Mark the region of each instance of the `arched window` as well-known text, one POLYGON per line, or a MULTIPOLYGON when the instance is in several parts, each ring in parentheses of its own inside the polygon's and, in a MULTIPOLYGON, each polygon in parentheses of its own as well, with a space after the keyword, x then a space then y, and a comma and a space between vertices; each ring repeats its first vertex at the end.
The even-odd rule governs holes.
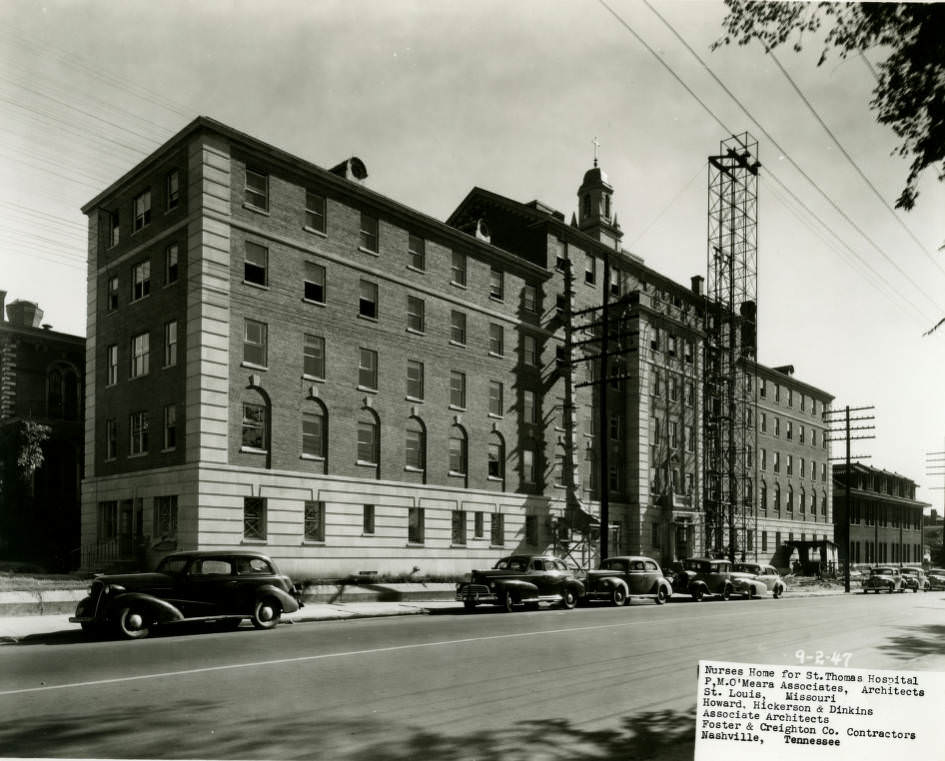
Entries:
POLYGON ((806 499, 806 492, 803 486, 800 490, 798 504, 799 510, 801 514, 805 514, 807 504, 806 499))
POLYGON ((423 423, 418 417, 410 417, 407 422, 405 430, 405 466, 407 470, 424 472, 426 467, 426 431, 423 423))
POLYGON ((47 415, 51 418, 63 418, 63 381, 62 374, 59 369, 53 368, 48 372, 47 379, 47 415))
POLYGON ((759 508, 762 513, 767 513, 767 488, 766 483, 763 479, 760 486, 759 503, 759 508))
POLYGON ((787 492, 786 509, 789 513, 793 512, 794 504, 794 496, 793 487, 790 485, 788 485, 787 492))
POLYGON ((267 399, 257 391, 248 393, 242 403, 242 423, 241 448, 246 451, 257 452, 267 452, 269 448, 269 413, 267 399))
POLYGON ((774 499, 773 506, 776 513, 780 514, 781 506, 781 490, 780 486, 777 482, 774 486, 774 499))
POLYGON ((505 474, 505 445, 504 440, 498 432, 493 432, 488 443, 488 472, 487 474, 490 479, 504 480, 505 474))
POLYGON ((753 484, 750 478, 746 482, 746 488, 745 499, 744 504, 749 508, 753 503, 753 484))
POLYGON ((449 469, 450 475, 463 476, 467 476, 467 437, 466 433, 462 427, 458 425, 453 425, 450 430, 449 439, 449 469))
POLYGON ((79 416, 80 407, 78 374, 75 368, 65 362, 57 362, 48 368, 46 377, 47 385, 47 409, 46 413, 49 418, 59 419, 76 420, 79 416))
POLYGON ((826 517, 827 513, 827 505, 826 492, 823 492, 821 499, 821 515, 826 517))
POLYGON ((379 420, 375 412, 369 408, 365 408, 360 411, 357 422, 357 464, 362 465, 372 465, 377 467, 379 463, 380 440, 380 429, 379 420))
POLYGON ((327 410, 319 399, 311 399, 305 403, 302 412, 301 430, 302 440, 302 457, 323 460, 327 458, 327 425, 328 421, 327 410))
POLYGON ((816 516, 816 493, 813 489, 810 496, 810 513, 812 516, 816 516))

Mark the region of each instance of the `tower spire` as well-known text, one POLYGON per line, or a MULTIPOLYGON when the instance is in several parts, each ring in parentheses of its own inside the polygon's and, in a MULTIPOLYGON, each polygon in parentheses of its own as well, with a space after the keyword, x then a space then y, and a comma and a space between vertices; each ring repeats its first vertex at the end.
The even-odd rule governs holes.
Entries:
POLYGON ((594 148, 594 161, 593 166, 596 167, 598 166, 598 150, 600 146, 600 142, 597 136, 595 136, 592 141, 594 148))

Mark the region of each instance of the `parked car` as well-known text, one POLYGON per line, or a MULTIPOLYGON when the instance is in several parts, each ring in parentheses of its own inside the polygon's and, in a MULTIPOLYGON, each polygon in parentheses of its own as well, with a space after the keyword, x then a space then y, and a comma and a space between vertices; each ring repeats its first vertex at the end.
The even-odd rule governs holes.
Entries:
POLYGON ((236 628, 244 618, 249 618, 256 629, 271 629, 277 625, 282 614, 298 611, 302 604, 298 591, 288 577, 281 574, 269 557, 253 550, 179 552, 166 556, 159 564, 155 572, 97 576, 92 583, 89 596, 80 601, 71 622, 80 624, 85 631, 97 633, 113 631, 128 639, 143 639, 155 628, 196 621, 213 622, 228 628, 236 628))
POLYGON ((588 571, 584 581, 586 589, 585 600, 606 600, 617 606, 626 604, 630 597, 650 597, 658 604, 663 604, 671 597, 673 589, 670 583, 664 576, 659 564, 651 558, 642 556, 614 556, 601 562, 599 569, 588 571))
POLYGON ((693 600, 701 602, 706 595, 716 595, 725 600, 730 599, 734 586, 731 570, 732 563, 728 560, 705 558, 689 558, 681 562, 682 567, 675 575, 671 582, 674 593, 683 593, 690 594, 693 600))
POLYGON ((863 588, 864 594, 870 591, 877 593, 884 590, 890 593, 904 591, 901 575, 898 568, 887 566, 877 566, 872 568, 869 575, 863 582, 863 588))
POLYGON ((456 600, 463 602, 465 609, 471 612, 478 604, 488 604, 500 606, 506 611, 511 611, 517 604, 535 610, 541 602, 556 602, 568 609, 574 608, 577 602, 585 593, 584 585, 574 575, 573 571, 561 559, 551 556, 514 555, 500 559, 491 570, 472 570, 470 581, 457 584, 456 600))
POLYGON ((926 575, 929 582, 929 590, 945 590, 945 568, 930 568, 926 575))
POLYGON ((770 565, 748 562, 734 563, 733 576, 737 578, 747 575, 751 576, 764 587, 758 596, 765 596, 769 591, 776 600, 782 595, 786 588, 785 583, 775 567, 770 565))
POLYGON ((904 587, 909 588, 917 594, 920 590, 924 592, 929 590, 930 584, 924 570, 920 567, 911 566, 907 566, 900 569, 904 587))

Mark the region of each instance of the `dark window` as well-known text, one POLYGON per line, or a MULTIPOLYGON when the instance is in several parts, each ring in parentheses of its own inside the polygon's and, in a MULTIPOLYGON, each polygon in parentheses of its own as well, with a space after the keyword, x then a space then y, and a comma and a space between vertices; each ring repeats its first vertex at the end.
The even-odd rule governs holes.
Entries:
POLYGON ((405 434, 405 467, 411 470, 420 471, 425 470, 426 439, 425 430, 421 421, 415 418, 411 418, 407 423, 405 434))
POLYGON ((359 348, 359 366, 358 385, 363 388, 377 390, 378 364, 377 351, 364 348, 359 348))
POLYGON ((358 437, 357 444, 357 459, 359 463, 375 465, 378 463, 379 446, 377 421, 372 415, 368 414, 367 416, 359 420, 357 430, 358 437))
POLYGON ((248 539, 265 540, 267 533, 267 522, 266 499, 259 497, 244 497, 244 538, 248 539))
POLYGON ((490 298, 498 300, 504 300, 504 273, 500 270, 494 267, 490 268, 490 298))
POLYGON ((325 455, 326 441, 326 432, 324 411, 318 402, 314 402, 309 408, 302 412, 302 454, 308 457, 323 459, 325 455))
POLYGON ((360 226, 360 247, 376 254, 379 250, 378 241, 378 219, 362 211, 360 226))
POLYGON ((141 299, 150 294, 150 260, 146 260, 132 267, 132 302, 141 299))
POLYGON ((172 244, 166 249, 165 266, 165 284, 169 284, 177 281, 179 273, 179 248, 177 244, 172 244))
POLYGON ((467 271, 466 268, 466 258, 465 254, 453 251, 451 257, 451 280, 455 285, 466 286, 467 271))
POLYGON ((377 284, 366 280, 360 280, 359 312, 360 316, 375 319, 378 317, 378 288, 377 284))
POLYGON ((133 207, 134 231, 138 231, 150 223, 151 219, 151 199, 150 188, 134 198, 133 207))
POLYGON ((504 515, 500 513, 491 513, 491 520, 490 541, 492 546, 500 546, 504 545, 504 515))
POLYGON ((450 431, 449 440, 449 470, 451 475, 466 475, 467 471, 467 440, 466 435, 461 427, 453 425, 450 431))
POLYGON ((268 284, 267 279, 268 257, 268 249, 258 244, 247 241, 245 245, 244 276, 245 281, 251 283, 264 286, 268 284))
POLYGON ((261 451, 265 451, 267 447, 267 434, 266 430, 267 418, 265 405, 252 403, 243 403, 242 438, 242 447, 261 451))
POLYGON ((176 448, 176 436, 177 426, 176 405, 169 405, 164 407, 164 444, 163 448, 166 450, 172 450, 176 448))
POLYGON ((305 226, 322 233, 326 232, 326 210, 325 197, 311 191, 306 191, 305 226))
POLYGON ((304 504, 304 537, 305 541, 310 541, 323 542, 325 539, 325 503, 321 501, 306 500, 304 504))
POLYGON ((166 210, 171 210, 177 207, 180 202, 180 172, 175 169, 168 173, 166 179, 165 188, 166 210))
POLYGON ((452 510, 452 533, 451 540, 454 545, 466 545, 466 511, 462 510, 452 510))
POLYGON ((424 397, 424 366, 422 362, 416 360, 408 359, 407 364, 406 389, 406 396, 411 399, 422 400, 424 397))
POLYGON ((409 265, 414 268, 420 270, 425 270, 425 239, 410 233, 408 243, 409 265))
POLYGON ((363 526, 362 530, 364 534, 375 534, 375 505, 371 504, 363 504, 363 526))
POLYGON ((266 211, 268 210, 269 191, 267 174, 251 169, 247 167, 245 174, 245 199, 246 203, 256 208, 266 211))
POLYGON ((244 328, 243 361, 262 367, 267 366, 267 336, 268 332, 267 324, 249 319, 244 319, 244 328))
POLYGON ((408 509, 408 542, 419 544, 423 543, 425 538, 424 513, 424 508, 412 507, 408 509))
POLYGON ((325 268, 321 265, 310 262, 305 262, 304 299, 319 303, 325 303, 326 298, 325 291, 325 268))
POLYGON ((119 280, 118 276, 112 276, 108 281, 107 301, 106 303, 108 311, 114 311, 118 309, 119 303, 119 280))
POLYGON ((303 373, 307 376, 320 379, 325 379, 325 339, 321 336, 310 334, 305 334, 303 341, 303 373))

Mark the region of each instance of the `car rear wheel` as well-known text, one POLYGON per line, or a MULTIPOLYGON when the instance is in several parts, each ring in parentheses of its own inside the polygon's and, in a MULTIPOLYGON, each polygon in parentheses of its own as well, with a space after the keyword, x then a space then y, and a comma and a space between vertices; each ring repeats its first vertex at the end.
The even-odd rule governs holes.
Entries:
POLYGON ((783 592, 783 590, 779 587, 775 587, 773 591, 773 598, 776 599, 780 598, 783 592))
POLYGON ((621 606, 625 605, 627 601, 627 597, 625 589, 622 586, 618 585, 614 587, 611 593, 611 603, 615 606, 621 606))
POLYGON ((731 587, 725 586, 722 591, 721 596, 721 600, 725 601, 729 600, 731 596, 731 587))
POLYGON ((665 603, 668 599, 669 595, 667 591, 664 587, 660 586, 657 591, 655 599, 656 604, 661 605, 665 603))
POLYGON ((703 599, 703 591, 700 587, 691 592, 692 599, 696 602, 701 602, 703 599))
POLYGON ((566 609, 573 609, 577 603, 577 597, 574 591, 566 588, 562 594, 562 599, 561 604, 566 609))
POLYGON ((142 639, 148 636, 150 631, 148 618, 145 609, 136 605, 132 605, 122 609, 118 618, 118 628, 121 635, 127 639, 142 639))
POLYGON ((272 629, 278 624, 281 614, 281 608, 278 602, 271 598, 265 598, 260 600, 255 604, 251 620, 254 628, 261 629, 272 629))

